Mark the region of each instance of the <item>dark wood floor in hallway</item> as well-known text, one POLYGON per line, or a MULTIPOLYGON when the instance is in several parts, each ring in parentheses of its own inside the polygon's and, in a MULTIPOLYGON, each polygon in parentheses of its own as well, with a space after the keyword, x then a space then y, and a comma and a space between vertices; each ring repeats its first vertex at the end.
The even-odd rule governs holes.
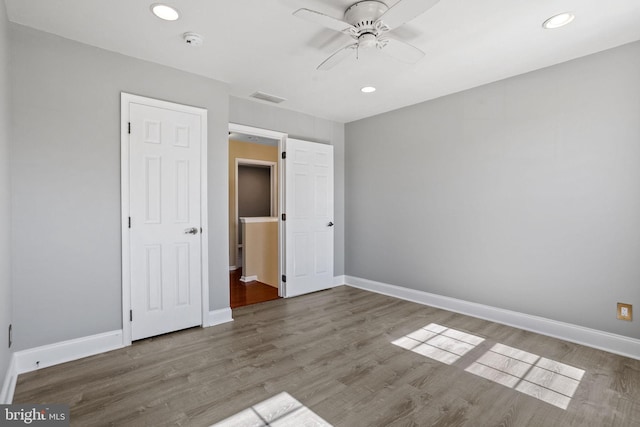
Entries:
POLYGON ((244 306, 278 299, 278 289, 269 285, 257 281, 245 282, 240 281, 242 274, 242 269, 237 269, 230 272, 230 305, 232 309, 244 306))
POLYGON ((209 426, 285 392, 332 426, 366 427, 379 426, 535 426, 640 426, 640 361, 634 360, 522 330, 341 285, 330 290, 290 299, 281 299, 232 310, 235 321, 209 328, 196 328, 136 342, 133 346, 19 376, 14 403, 68 403, 71 407, 71 423, 75 426, 209 426))

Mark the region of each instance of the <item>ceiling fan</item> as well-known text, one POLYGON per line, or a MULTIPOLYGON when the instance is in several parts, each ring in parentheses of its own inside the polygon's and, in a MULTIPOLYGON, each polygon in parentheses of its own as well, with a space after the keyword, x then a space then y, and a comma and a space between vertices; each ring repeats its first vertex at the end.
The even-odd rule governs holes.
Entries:
POLYGON ((344 14, 344 20, 337 19, 317 11, 304 8, 294 11, 294 15, 336 31, 344 33, 352 37, 355 41, 333 53, 318 66, 317 70, 328 70, 354 53, 357 55, 358 49, 376 48, 403 62, 414 63, 418 61, 425 55, 423 51, 414 46, 396 39, 387 37, 387 33, 401 26, 434 6, 440 0, 400 0, 390 8, 381 1, 372 1, 368 0, 358 2, 347 8, 344 14))

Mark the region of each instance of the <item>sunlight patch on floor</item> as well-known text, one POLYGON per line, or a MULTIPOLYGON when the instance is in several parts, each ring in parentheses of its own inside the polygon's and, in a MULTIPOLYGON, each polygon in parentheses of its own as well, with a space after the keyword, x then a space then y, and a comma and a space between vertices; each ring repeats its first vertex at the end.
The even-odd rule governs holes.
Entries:
MULTIPOLYGON (((560 408, 566 410, 581 381, 585 371, 529 352, 497 343, 468 366, 465 371, 479 376, 523 393, 560 408)), ((440 325, 432 323, 393 341, 392 344, 421 355, 449 365, 457 361, 486 339, 440 325)))
POLYGON ((585 371, 562 363, 498 343, 464 370, 516 390, 563 409, 567 408, 584 375, 585 371))
POLYGON ((450 328, 433 323, 402 337, 392 342, 395 345, 438 361, 449 365, 453 363, 484 341, 484 338, 479 337, 450 328))
POLYGON ((283 392, 275 396, 240 412, 222 421, 211 426, 212 427, 297 427, 301 426, 316 427, 332 427, 332 426, 286 392, 283 392))

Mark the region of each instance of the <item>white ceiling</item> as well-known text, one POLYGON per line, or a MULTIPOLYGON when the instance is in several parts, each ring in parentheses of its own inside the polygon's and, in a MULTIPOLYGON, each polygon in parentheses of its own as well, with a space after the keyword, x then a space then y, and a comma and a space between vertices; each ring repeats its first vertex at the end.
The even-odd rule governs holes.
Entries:
MULTIPOLYGON (((232 95, 245 99, 256 90, 287 98, 282 107, 341 122, 348 122, 573 59, 640 39, 640 0, 442 0, 430 10, 392 33, 398 37, 422 49, 427 54, 418 64, 410 66, 374 51, 361 51, 360 58, 349 60, 328 71, 316 71, 316 66, 334 51, 350 42, 349 37, 304 21, 292 15, 295 10, 306 7, 340 18, 353 0, 165 0, 181 12, 181 19, 173 22, 162 21, 151 14, 149 7, 156 0, 6 0, 8 15, 11 21, 109 50, 213 78, 228 83, 232 95), (573 11, 577 17, 569 26, 554 30, 543 30, 541 24, 546 18, 563 11, 573 11), (204 36, 204 45, 199 47, 185 45, 181 35, 188 30, 204 36), (365 85, 374 85, 379 89, 374 94, 363 94, 358 90, 365 85)), ((392 6, 398 0, 387 0, 387 5, 392 6)))

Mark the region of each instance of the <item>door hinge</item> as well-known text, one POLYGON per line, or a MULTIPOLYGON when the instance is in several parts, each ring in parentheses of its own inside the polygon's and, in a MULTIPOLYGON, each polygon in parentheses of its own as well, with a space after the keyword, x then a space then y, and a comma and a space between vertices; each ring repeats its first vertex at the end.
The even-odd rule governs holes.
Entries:
POLYGON ((286 159, 286 153, 284 150, 281 155, 282 160, 283 159, 286 159))
POLYGON ((286 221, 286 214, 284 213, 281 215, 282 221, 286 221))
POLYGON ((131 226, 131 217, 128 217, 128 227, 130 230, 131 226))
POLYGON ((286 284, 286 275, 282 275, 282 282, 285 282, 286 284))
POLYGON ((130 319, 131 323, 133 320, 133 316, 132 312, 133 313, 131 309, 130 311, 130 319))
POLYGON ((131 134, 131 122, 128 122, 128 134, 131 134))

